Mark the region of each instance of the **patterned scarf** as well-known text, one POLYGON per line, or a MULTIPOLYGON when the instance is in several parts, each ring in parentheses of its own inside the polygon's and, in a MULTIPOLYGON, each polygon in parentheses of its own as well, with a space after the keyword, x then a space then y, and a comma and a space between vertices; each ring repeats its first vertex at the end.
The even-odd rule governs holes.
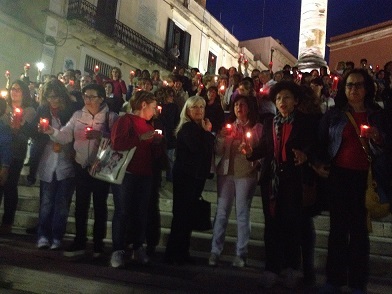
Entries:
POLYGON ((279 181, 279 177, 277 172, 279 164, 281 160, 282 146, 282 129, 284 124, 292 124, 294 120, 295 114, 294 110, 288 117, 284 117, 280 114, 276 115, 273 120, 273 134, 274 152, 274 156, 271 162, 271 166, 272 176, 271 180, 270 193, 270 211, 271 215, 275 215, 275 201, 278 195, 279 181))

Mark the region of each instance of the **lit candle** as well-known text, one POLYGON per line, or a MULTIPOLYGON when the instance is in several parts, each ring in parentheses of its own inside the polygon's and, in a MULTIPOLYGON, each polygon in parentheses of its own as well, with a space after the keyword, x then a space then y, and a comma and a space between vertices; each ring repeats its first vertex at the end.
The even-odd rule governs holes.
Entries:
POLYGON ((225 128, 228 130, 231 130, 232 129, 232 125, 230 124, 226 124, 225 128))
POLYGON ((298 74, 298 78, 301 82, 302 78, 302 74, 298 74))
POLYGON ((91 127, 86 127, 85 130, 86 135, 91 131, 94 129, 91 127))
POLYGON ((366 137, 366 135, 370 127, 367 125, 360 125, 360 137, 366 137))
POLYGON ((130 75, 135 75, 135 73, 132 69, 130 72, 130 75))
POLYGON ((6 70, 5 74, 8 78, 10 75, 10 71, 8 70, 6 70))
POLYGON ((252 132, 246 132, 245 141, 248 145, 250 143, 251 133, 252 132))
POLYGON ((162 106, 157 106, 157 108, 160 115, 162 111, 162 106))
POLYGON ((159 135, 162 135, 162 130, 159 129, 155 129, 155 133, 159 135))
POLYGON ((218 77, 216 75, 214 78, 215 84, 218 80, 218 77))
POLYGON ((48 130, 49 126, 49 120, 45 118, 40 118, 40 127, 41 131, 45 132, 46 131, 48 130))
POLYGON ((165 86, 165 88, 168 84, 168 83, 165 79, 163 82, 163 86, 165 86))
POLYGON ((202 89, 205 87, 203 86, 205 85, 201 84, 198 86, 202 89))
POLYGON ((99 66, 97 65, 95 65, 94 70, 94 71, 96 74, 99 70, 99 66))
POLYGON ((333 78, 332 91, 336 91, 338 87, 339 78, 336 76, 333 78))
POLYGON ((260 88, 259 92, 261 93, 259 94, 263 94, 264 90, 263 88, 260 88))
POLYGON ((224 93, 225 91, 225 87, 223 84, 220 88, 220 92, 224 93))
POLYGON ((30 69, 30 64, 28 63, 26 63, 25 66, 26 69, 30 69))
POLYGON ((13 127, 18 129, 19 128, 20 128, 21 123, 23 114, 23 110, 20 108, 15 108, 13 114, 13 127))
POLYGON ((9 93, 5 90, 2 90, 1 92, 1 96, 2 98, 6 98, 8 94, 9 93))

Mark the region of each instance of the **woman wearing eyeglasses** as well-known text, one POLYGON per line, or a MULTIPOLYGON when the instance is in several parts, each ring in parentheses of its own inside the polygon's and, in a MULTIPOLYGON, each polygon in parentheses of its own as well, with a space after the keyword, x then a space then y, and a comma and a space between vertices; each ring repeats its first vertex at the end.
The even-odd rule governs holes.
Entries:
POLYGON ((367 211, 365 205, 365 193, 367 186, 367 177, 370 166, 369 155, 376 159, 374 151, 381 154, 388 141, 385 128, 387 125, 379 108, 374 102, 375 86, 372 78, 364 69, 354 69, 348 73, 343 80, 335 98, 335 107, 328 111, 321 120, 320 127, 321 146, 326 146, 325 154, 326 160, 330 166, 322 165, 318 166, 317 170, 319 174, 328 177, 330 192, 329 198, 330 216, 330 232, 328 244, 328 253, 326 269, 327 281, 319 293, 338 293, 340 287, 347 285, 353 289, 353 293, 366 293, 369 271, 369 240, 367 224, 367 211), (361 125, 370 126, 366 132, 360 132, 361 125))
POLYGON ((18 201, 18 187, 17 187, 23 165, 26 155, 29 136, 23 130, 26 122, 31 122, 35 115, 35 111, 30 103, 31 101, 30 92, 27 84, 20 80, 17 80, 11 84, 10 93, 7 100, 8 107, 7 108, 8 115, 4 116, 5 122, 10 125, 12 132, 12 162, 9 168, 8 180, 6 182, 4 186, 0 186, 0 203, 4 194, 4 212, 0 229, 0 234, 7 234, 11 232, 18 201))
POLYGON ((117 118, 117 114, 110 112, 108 107, 104 101, 106 97, 104 87, 97 84, 89 84, 82 89, 82 92, 85 106, 74 113, 66 125, 60 129, 54 128, 51 125, 44 133, 49 134, 52 140, 56 143, 63 145, 67 144, 73 141, 73 147, 75 151, 75 162, 76 200, 75 215, 76 235, 73 243, 64 251, 64 255, 68 257, 80 256, 85 254, 87 235, 87 223, 89 207, 92 193, 94 208, 94 215, 95 219, 93 232, 94 250, 93 257, 99 257, 103 252, 104 247, 103 240, 106 236, 107 218, 107 200, 109 189, 109 183, 93 178, 88 174, 88 169, 95 160, 101 137, 110 137, 110 131, 113 124, 117 118))

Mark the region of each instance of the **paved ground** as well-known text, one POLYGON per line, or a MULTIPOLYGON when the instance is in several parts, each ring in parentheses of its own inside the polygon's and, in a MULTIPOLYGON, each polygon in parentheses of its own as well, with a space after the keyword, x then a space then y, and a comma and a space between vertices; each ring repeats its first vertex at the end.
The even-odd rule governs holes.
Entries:
MULTIPOLYGON (((109 267, 110 248, 107 248, 107 253, 102 258, 94 260, 90 254, 79 260, 70 260, 63 257, 61 251, 56 252, 36 249, 35 244, 35 237, 22 234, 13 234, 7 236, 0 237, 0 293, 144 293, 282 293, 317 293, 317 287, 307 288, 302 286, 293 292, 279 286, 267 291, 260 287, 261 266, 257 265, 238 270, 231 267, 229 261, 224 262, 220 267, 214 268, 206 266, 207 261, 206 256, 195 256, 195 264, 182 266, 168 265, 162 262, 162 247, 150 266, 141 266, 129 261, 124 269, 114 269, 109 267)), ((369 293, 392 293, 392 284, 390 267, 382 269, 383 274, 372 276, 369 288, 369 293)), ((320 286, 323 282, 323 274, 320 270, 317 279, 320 286)))

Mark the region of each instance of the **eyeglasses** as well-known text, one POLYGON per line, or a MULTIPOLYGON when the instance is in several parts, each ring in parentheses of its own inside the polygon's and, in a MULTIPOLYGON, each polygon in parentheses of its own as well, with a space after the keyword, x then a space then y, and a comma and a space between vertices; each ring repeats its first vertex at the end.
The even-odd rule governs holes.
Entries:
POLYGON ((20 92, 23 90, 20 88, 16 88, 12 87, 11 90, 12 91, 16 92, 20 92))
POLYGON ((99 96, 90 95, 92 96, 87 95, 83 95, 83 99, 86 100, 91 100, 89 101, 96 99, 100 98, 99 97, 99 96))
POLYGON ((347 83, 346 86, 347 89, 351 89, 355 87, 357 89, 362 89, 364 86, 364 82, 359 82, 355 83, 347 83))
POLYGON ((51 96, 47 96, 47 100, 49 101, 52 100, 56 100, 60 99, 60 97, 56 95, 49 95, 51 96))

